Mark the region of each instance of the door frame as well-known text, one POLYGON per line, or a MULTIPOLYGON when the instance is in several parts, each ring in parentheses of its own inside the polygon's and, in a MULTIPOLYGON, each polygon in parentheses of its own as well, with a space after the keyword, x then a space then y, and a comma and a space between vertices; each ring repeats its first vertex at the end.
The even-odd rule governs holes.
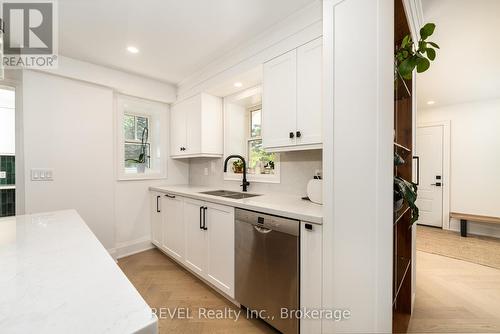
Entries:
POLYGON ((449 230, 450 228, 450 221, 449 217, 450 211, 450 184, 451 180, 450 165, 450 154, 451 148, 450 127, 451 123, 450 120, 441 120, 443 121, 427 122, 419 122, 417 125, 417 129, 427 127, 441 126, 443 131, 443 146, 442 150, 443 154, 443 162, 442 189, 443 193, 442 194, 443 198, 442 203, 442 229, 449 230))

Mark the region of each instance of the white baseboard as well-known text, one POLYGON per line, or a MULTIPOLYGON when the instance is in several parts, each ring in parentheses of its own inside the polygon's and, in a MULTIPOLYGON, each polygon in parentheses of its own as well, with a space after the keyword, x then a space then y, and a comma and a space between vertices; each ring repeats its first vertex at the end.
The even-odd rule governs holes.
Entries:
MULTIPOLYGON (((500 238, 500 225, 490 224, 485 223, 467 222, 467 232, 468 234, 484 236, 500 238)), ((450 219, 450 230, 458 232, 460 231, 460 221, 456 219, 450 219)))
POLYGON ((108 249, 108 251, 115 260, 128 256, 145 251, 156 247, 151 243, 151 239, 148 237, 138 239, 121 243, 117 243, 115 248, 111 249, 108 249))

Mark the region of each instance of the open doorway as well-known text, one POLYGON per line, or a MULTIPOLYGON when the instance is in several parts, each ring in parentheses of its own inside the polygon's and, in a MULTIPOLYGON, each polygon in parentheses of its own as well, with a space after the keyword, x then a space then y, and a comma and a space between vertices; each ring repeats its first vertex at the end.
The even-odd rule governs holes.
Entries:
POLYGON ((15 89, 7 86, 0 86, 0 217, 12 216, 16 214, 16 172, 15 162, 16 164, 15 150, 16 134, 15 89))
POLYGON ((500 99, 500 61, 496 50, 500 44, 500 22, 497 17, 500 10, 500 2, 495 0, 422 0, 424 21, 436 23, 434 38, 441 48, 429 71, 418 75, 416 84, 418 92, 415 153, 418 158, 418 196, 417 205, 420 211, 416 236, 416 291, 414 308, 408 332, 454 333, 459 332, 500 332, 500 206, 499 198, 500 184, 500 99), (475 41, 473 50, 464 49, 462 43, 466 41, 475 41))

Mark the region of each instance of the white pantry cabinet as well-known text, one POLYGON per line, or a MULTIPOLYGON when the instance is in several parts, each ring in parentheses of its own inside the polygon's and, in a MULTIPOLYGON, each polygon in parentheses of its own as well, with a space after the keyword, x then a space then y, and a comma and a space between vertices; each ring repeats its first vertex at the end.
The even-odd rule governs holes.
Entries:
POLYGON ((205 93, 202 93, 176 103, 171 107, 170 130, 171 135, 170 142, 170 157, 175 158, 214 157, 223 157, 223 122, 222 99, 205 93))
POLYGON ((158 247, 161 247, 163 242, 162 222, 161 203, 163 194, 158 192, 152 192, 150 196, 151 196, 151 231, 152 243, 158 247))
POLYGON ((262 135, 264 148, 269 151, 285 151, 311 149, 317 149, 322 147, 322 126, 321 122, 322 104, 322 38, 318 38, 269 61, 264 64, 263 85, 263 99, 262 108, 263 116, 262 135))
POLYGON ((157 225, 158 221, 162 222, 163 235, 161 243, 152 242, 167 254, 229 297, 234 299, 234 208, 170 194, 161 194, 160 213, 156 212, 157 193, 153 191, 152 200, 152 237, 154 241, 156 231, 153 227, 157 225), (160 219, 156 218, 158 214, 162 215, 160 219))
POLYGON ((184 237, 185 233, 184 228, 184 224, 183 207, 184 203, 182 198, 175 195, 168 194, 164 194, 161 205, 162 217, 162 222, 163 238, 162 249, 177 260, 181 262, 184 258, 185 248, 184 237))

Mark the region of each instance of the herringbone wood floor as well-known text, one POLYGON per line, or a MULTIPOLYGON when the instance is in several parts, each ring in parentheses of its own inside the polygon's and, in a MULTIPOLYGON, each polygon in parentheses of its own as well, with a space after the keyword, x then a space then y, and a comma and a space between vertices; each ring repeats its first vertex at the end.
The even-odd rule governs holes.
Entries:
POLYGON ((159 325, 160 333, 184 333, 188 334, 195 333, 241 333, 245 334, 272 333, 277 333, 263 321, 255 319, 247 320, 243 311, 238 321, 234 321, 234 316, 230 319, 211 320, 197 316, 200 308, 223 311, 229 309, 239 311, 237 307, 158 250, 153 249, 121 259, 117 262, 123 271, 149 305, 149 306, 158 310, 163 307, 163 317, 159 319, 159 325), (173 312, 176 308, 181 311, 189 309, 192 319, 186 319, 185 314, 181 313, 175 315, 166 313, 167 308, 173 312))

